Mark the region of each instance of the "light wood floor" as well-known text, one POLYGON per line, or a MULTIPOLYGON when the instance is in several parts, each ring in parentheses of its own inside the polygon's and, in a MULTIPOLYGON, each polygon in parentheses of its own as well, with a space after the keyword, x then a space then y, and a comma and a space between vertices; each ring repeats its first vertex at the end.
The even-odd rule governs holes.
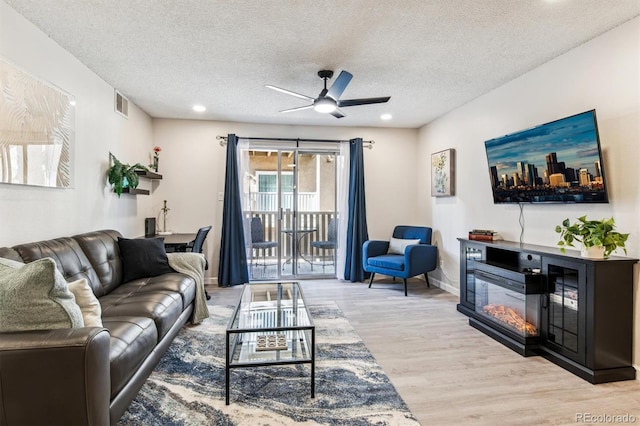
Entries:
MULTIPOLYGON (((457 296, 434 287, 428 289, 423 281, 416 279, 409 280, 409 296, 405 298, 401 283, 392 284, 390 278, 382 277, 369 289, 365 283, 345 283, 335 280, 300 281, 308 304, 335 300, 422 425, 492 425, 497 424, 516 425, 566 424, 587 423, 578 416, 633 415, 636 424, 640 424, 640 380, 595 385, 591 384, 540 357, 524 358, 468 325, 468 319, 456 311, 457 296)), ((241 287, 223 288, 207 286, 215 304, 235 304, 241 287)))

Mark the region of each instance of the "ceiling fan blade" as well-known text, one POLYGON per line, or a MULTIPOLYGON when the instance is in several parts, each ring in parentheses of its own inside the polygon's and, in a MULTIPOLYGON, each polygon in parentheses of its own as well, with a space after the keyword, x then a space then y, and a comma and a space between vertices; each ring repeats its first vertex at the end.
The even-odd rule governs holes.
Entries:
POLYGON ((280 92, 286 94, 297 97, 303 99, 313 101, 316 99, 314 98, 294 92, 274 86, 270 85, 266 85, 266 87, 280 92))
POLYGON ((379 97, 375 98, 365 98, 361 99, 341 100, 336 101, 339 107, 346 107, 362 105, 371 104, 381 103, 385 103, 390 100, 390 97, 379 97))
POLYGON ((292 112, 304 110, 306 109, 313 108, 314 105, 308 105, 306 106, 298 107, 284 110, 278 111, 282 113, 287 113, 292 112))
POLYGON ((337 118, 342 118, 346 116, 338 109, 337 109, 330 113, 330 114, 337 118))
POLYGON ((326 94, 326 96, 331 98, 337 101, 344 91, 351 80, 353 76, 348 72, 343 70, 333 83, 332 85, 326 94))

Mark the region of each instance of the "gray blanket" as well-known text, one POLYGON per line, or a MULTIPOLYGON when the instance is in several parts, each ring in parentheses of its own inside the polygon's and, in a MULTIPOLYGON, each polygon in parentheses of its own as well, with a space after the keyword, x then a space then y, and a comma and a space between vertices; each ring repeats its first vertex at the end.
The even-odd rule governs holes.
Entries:
POLYGON ((204 270, 206 261, 203 254, 199 253, 185 252, 167 253, 169 264, 175 271, 184 274, 194 279, 196 283, 196 294, 193 314, 191 320, 192 324, 199 324, 204 319, 209 317, 209 313, 206 301, 206 297, 204 287, 204 270))

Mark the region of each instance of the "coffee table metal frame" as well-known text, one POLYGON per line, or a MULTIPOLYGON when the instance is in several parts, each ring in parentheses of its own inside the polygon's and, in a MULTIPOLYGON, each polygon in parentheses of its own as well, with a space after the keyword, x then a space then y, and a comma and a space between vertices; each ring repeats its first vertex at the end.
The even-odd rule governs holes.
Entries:
POLYGON ((255 367, 273 365, 310 364, 311 374, 311 398, 315 398, 315 326, 298 282, 265 282, 245 284, 227 327, 226 333, 225 404, 230 405, 230 370, 234 368, 255 367), (287 336, 288 350, 256 351, 256 336, 264 334, 283 334, 287 336), (254 301, 252 296, 262 291, 275 290, 275 299, 254 301), (264 320, 267 316, 271 320, 264 320))

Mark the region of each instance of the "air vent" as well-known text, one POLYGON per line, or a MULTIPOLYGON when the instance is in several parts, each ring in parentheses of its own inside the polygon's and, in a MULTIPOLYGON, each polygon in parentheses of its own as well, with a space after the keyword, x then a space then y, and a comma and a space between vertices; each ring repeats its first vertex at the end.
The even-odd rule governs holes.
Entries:
POLYGON ((128 118, 128 110, 129 100, 117 90, 115 90, 115 111, 122 115, 123 117, 128 118))

